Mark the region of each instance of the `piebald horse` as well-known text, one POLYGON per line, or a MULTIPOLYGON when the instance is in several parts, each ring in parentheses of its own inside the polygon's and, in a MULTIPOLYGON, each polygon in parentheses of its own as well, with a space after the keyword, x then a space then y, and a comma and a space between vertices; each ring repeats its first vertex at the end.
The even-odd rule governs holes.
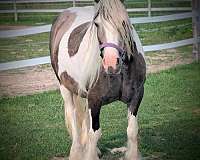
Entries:
POLYGON ((146 74, 146 66, 144 58, 144 54, 141 43, 137 34, 130 21, 122 0, 96 0, 95 7, 70 8, 61 13, 52 25, 50 40, 51 63, 60 84, 60 89, 64 102, 65 122, 72 140, 72 145, 70 151, 69 160, 99 160, 98 153, 97 143, 101 136, 101 132, 99 120, 100 111, 102 106, 117 100, 119 100, 127 104, 128 109, 127 146, 125 156, 125 160, 139 160, 139 155, 137 137, 138 131, 138 127, 136 115, 141 101, 143 97, 146 74))

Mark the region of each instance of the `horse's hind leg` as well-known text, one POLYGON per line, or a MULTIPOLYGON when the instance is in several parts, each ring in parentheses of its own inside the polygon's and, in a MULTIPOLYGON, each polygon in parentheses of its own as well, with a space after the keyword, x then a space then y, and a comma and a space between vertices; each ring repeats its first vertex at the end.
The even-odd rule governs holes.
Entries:
POLYGON ((73 94, 67 89, 63 86, 61 84, 60 88, 61 94, 64 100, 65 116, 65 122, 68 129, 70 136, 71 134, 72 140, 72 144, 70 152, 69 160, 81 160, 82 158, 82 147, 80 143, 80 139, 78 127, 77 117, 77 113, 76 108, 73 101, 73 94))

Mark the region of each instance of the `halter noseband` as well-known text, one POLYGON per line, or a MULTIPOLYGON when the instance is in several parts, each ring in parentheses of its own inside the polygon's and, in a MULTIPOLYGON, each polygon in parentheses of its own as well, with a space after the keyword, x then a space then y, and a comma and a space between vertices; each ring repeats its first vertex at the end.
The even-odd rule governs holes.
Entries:
MULTIPOLYGON (((111 47, 117 49, 119 53, 119 57, 123 59, 123 57, 125 53, 124 49, 117 45, 113 43, 106 43, 108 42, 101 44, 100 46, 100 50, 103 51, 103 49, 107 47, 111 47)), ((103 52, 101 52, 101 57, 103 57, 103 52)))

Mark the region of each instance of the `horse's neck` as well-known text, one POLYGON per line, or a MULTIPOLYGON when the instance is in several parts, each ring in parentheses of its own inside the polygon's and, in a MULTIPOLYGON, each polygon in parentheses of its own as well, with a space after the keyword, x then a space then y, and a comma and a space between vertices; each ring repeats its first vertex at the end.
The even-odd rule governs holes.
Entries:
POLYGON ((80 88, 83 90, 85 90, 85 88, 88 84, 90 86, 95 80, 98 74, 100 67, 101 63, 99 47, 99 43, 97 37, 96 29, 94 25, 91 24, 82 40, 81 45, 80 43, 79 49, 76 55, 71 59, 69 63, 71 63, 70 70, 71 74, 75 76, 75 78, 79 84, 80 88), (72 66, 74 63, 78 66, 77 69, 73 69, 75 68, 72 66))

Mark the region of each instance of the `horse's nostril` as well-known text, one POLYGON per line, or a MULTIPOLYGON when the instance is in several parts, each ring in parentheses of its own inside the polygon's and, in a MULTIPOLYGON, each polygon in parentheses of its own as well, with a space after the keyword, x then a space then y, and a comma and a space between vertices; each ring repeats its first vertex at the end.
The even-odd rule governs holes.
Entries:
POLYGON ((117 66, 120 62, 120 59, 118 57, 117 60, 117 66))
POLYGON ((110 74, 114 73, 114 71, 113 67, 109 66, 108 69, 108 73, 110 74))

